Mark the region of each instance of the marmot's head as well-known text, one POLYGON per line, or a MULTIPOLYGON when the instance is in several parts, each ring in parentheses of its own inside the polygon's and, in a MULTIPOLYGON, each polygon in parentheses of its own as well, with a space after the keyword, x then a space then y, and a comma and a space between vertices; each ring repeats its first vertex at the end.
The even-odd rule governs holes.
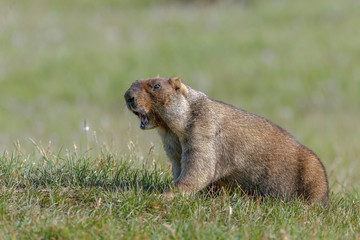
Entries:
POLYGON ((124 96, 128 109, 138 116, 140 120, 140 129, 150 129, 155 128, 160 126, 164 126, 164 122, 159 112, 163 112, 171 101, 172 97, 178 94, 187 95, 187 90, 184 84, 182 84, 181 79, 177 77, 169 78, 164 78, 156 77, 158 78, 143 79, 135 81, 131 86, 126 92, 124 96))

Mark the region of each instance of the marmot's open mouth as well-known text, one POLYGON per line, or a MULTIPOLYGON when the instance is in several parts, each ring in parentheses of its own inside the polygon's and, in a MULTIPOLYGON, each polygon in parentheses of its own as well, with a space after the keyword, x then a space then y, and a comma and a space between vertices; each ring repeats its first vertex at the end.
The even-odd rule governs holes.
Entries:
POLYGON ((140 127, 141 129, 145 129, 146 125, 149 124, 149 120, 146 114, 141 113, 133 111, 135 115, 136 114, 140 119, 140 127))

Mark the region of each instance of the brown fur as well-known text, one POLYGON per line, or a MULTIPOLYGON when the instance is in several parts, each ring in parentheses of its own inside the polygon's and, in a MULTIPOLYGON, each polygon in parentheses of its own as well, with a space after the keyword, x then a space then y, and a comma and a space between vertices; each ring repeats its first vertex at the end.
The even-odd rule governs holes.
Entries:
POLYGON ((172 164, 172 169, 174 180, 174 189, 186 194, 198 191, 208 186, 218 186, 239 187, 246 192, 254 195, 279 197, 285 199, 290 199, 296 197, 302 197, 310 203, 319 202, 325 205, 328 201, 328 184, 325 169, 317 156, 310 150, 298 142, 287 132, 270 121, 246 111, 218 101, 212 100, 203 93, 195 90, 181 82, 180 78, 158 78, 139 80, 133 83, 124 95, 128 108, 140 117, 141 128, 146 129, 157 128, 162 139, 165 151, 172 164))

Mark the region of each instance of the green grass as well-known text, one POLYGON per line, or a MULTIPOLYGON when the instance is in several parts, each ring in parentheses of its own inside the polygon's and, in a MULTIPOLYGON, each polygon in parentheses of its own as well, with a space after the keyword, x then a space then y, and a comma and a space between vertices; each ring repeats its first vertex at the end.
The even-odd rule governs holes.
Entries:
POLYGON ((0 2, 0 165, 0 232, 2 238, 53 238, 58 239, 89 238, 175 238, 223 239, 296 238, 359 239, 360 151, 359 147, 360 91, 359 2, 354 0, 285 1, 281 0, 233 1, 209 4, 205 1, 121 0, 97 1, 93 0, 15 1, 6 0, 0 2), (158 75, 164 76, 180 76, 188 84, 210 96, 266 117, 288 130, 299 140, 318 154, 327 169, 331 191, 330 203, 327 208, 309 207, 300 202, 285 203, 271 200, 260 203, 239 195, 207 198, 203 193, 187 199, 179 197, 168 202, 157 195, 172 181, 170 167, 155 131, 141 131, 137 120, 126 108, 122 96, 133 80, 158 75), (83 131, 84 120, 90 125, 90 132, 83 131))
POLYGON ((347 239, 360 238, 359 226, 360 202, 359 193, 343 193, 331 194, 330 203, 326 208, 319 206, 309 206, 300 201, 287 202, 271 199, 261 202, 239 194, 210 197, 204 193, 186 198, 179 196, 172 200, 163 199, 160 195, 164 188, 172 182, 168 171, 161 168, 149 161, 142 166, 134 167, 130 157, 105 154, 96 159, 72 152, 54 155, 49 153, 34 162, 31 157, 18 153, 0 157, 0 181, 1 187, 0 210, 1 219, 0 234, 1 238, 64 239, 84 238, 97 239, 139 238, 144 239, 230 239, 290 238, 302 239, 306 238, 347 239))

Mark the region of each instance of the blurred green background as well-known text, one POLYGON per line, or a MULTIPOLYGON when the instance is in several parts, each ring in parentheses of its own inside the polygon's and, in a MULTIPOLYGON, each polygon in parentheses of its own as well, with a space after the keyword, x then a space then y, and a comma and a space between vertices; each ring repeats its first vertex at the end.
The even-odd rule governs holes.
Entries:
POLYGON ((1 0, 0 8, 0 152, 14 151, 18 139, 24 152, 33 153, 35 149, 29 138, 45 146, 51 141, 51 148, 55 153, 70 148, 75 144, 82 149, 89 147, 94 151, 103 147, 112 152, 122 154, 136 151, 145 156, 153 146, 162 163, 166 162, 157 132, 139 130, 139 121, 126 109, 123 99, 124 92, 135 79, 157 76, 179 76, 188 84, 212 97, 232 104, 268 118, 288 130, 299 140, 318 154, 327 168, 332 189, 337 190, 359 187, 360 85, 360 2, 355 0, 316 0, 293 1, 279 0, 207 1, 105 0, 101 1, 85 0, 72 1, 68 0, 1 0), (83 130, 85 120, 90 128, 88 132, 83 130))

